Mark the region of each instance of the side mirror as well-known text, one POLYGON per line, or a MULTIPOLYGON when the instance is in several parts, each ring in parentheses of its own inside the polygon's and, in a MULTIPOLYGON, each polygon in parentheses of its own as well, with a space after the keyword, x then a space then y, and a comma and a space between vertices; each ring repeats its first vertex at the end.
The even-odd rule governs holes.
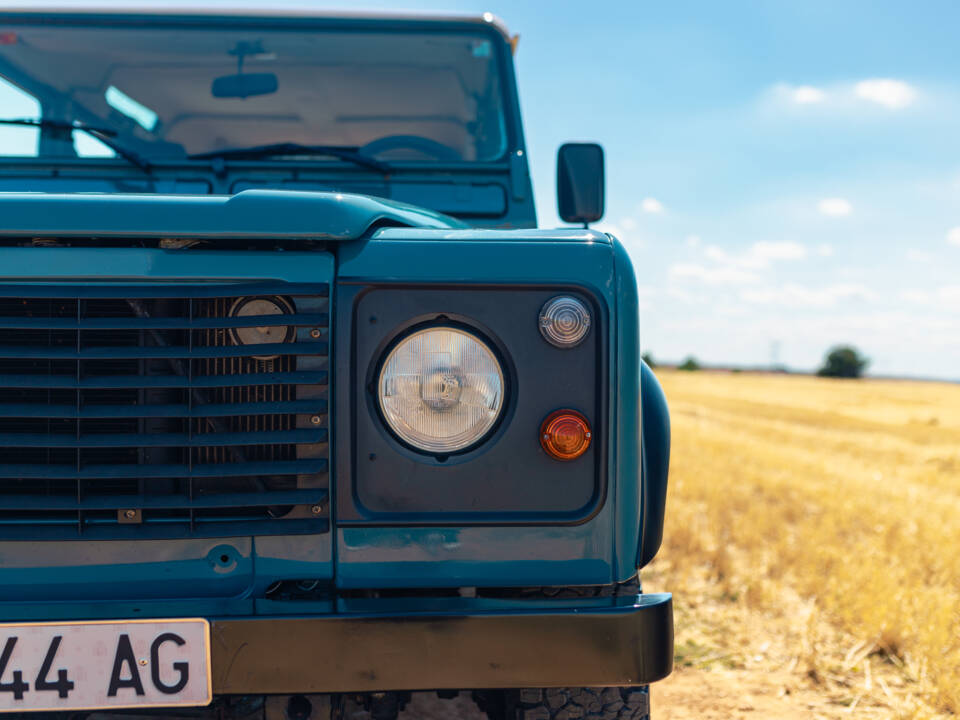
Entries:
POLYGON ((604 215, 604 152, 600 145, 593 143, 568 143, 559 147, 557 165, 557 191, 559 215, 565 222, 586 224, 599 220, 604 215))

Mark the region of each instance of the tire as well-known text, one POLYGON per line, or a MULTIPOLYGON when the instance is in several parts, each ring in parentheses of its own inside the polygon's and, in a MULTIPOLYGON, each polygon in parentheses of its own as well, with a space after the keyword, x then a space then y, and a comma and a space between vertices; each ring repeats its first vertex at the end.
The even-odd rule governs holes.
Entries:
POLYGON ((482 710, 486 711, 491 720, 649 720, 649 695, 647 685, 637 687, 524 689, 502 691, 502 697, 495 697, 495 693, 485 692, 483 698, 476 698, 482 710))

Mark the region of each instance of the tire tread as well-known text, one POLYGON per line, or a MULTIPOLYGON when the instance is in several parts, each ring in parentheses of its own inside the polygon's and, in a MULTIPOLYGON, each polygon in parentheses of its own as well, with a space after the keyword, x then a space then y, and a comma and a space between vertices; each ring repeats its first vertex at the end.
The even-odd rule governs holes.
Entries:
POLYGON ((503 703, 494 704, 498 709, 502 708, 502 714, 490 712, 494 707, 488 702, 484 708, 492 720, 649 720, 649 695, 647 686, 617 688, 562 688, 510 690, 504 691, 503 703))

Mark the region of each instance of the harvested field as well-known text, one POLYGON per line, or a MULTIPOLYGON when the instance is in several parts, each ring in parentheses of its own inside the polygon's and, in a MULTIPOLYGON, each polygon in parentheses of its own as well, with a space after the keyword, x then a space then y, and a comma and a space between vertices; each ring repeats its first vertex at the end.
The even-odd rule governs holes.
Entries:
POLYGON ((764 717, 934 717, 960 713, 960 385, 891 381, 841 381, 797 376, 658 371, 671 407, 674 440, 665 539, 660 555, 642 574, 646 591, 669 590, 676 594, 676 674, 653 689, 654 714, 657 718, 764 717))

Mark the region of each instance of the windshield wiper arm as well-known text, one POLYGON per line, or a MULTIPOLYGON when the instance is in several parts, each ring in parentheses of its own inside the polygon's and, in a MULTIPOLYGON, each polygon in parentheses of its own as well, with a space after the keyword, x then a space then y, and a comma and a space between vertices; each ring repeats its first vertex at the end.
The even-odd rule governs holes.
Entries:
POLYGON ((17 125, 47 129, 77 131, 84 132, 99 141, 112 150, 119 156, 148 173, 151 171, 151 165, 149 161, 133 151, 126 148, 111 138, 117 137, 117 132, 113 129, 85 124, 80 122, 72 122, 45 118, 43 119, 0 119, 0 125, 17 125))
POLYGON ((0 119, 0 124, 13 125, 18 125, 42 128, 89 131, 112 137, 116 136, 117 132, 112 129, 98 126, 94 126, 79 122, 71 122, 49 119, 42 119, 16 118, 14 119, 0 119))
POLYGON ((200 160, 205 159, 259 159, 286 155, 293 156, 304 156, 309 155, 334 157, 358 165, 372 169, 384 174, 389 174, 393 169, 390 164, 361 154, 353 147, 318 145, 304 145, 296 143, 279 143, 245 148, 224 149, 189 155, 188 159, 200 160))

